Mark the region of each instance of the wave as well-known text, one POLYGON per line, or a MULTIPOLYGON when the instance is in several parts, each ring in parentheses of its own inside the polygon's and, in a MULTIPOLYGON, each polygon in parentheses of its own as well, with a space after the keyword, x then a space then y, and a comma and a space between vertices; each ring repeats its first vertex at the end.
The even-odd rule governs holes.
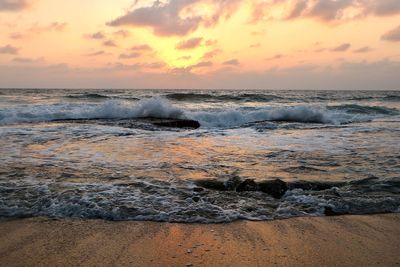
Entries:
POLYGON ((116 95, 107 95, 96 93, 86 93, 82 94, 72 94, 64 96, 67 98, 74 99, 78 99, 91 100, 89 99, 96 100, 117 99, 126 100, 140 100, 139 98, 131 97, 127 97, 116 95))
POLYGON ((274 101, 287 102, 301 102, 320 101, 324 102, 329 101, 372 101, 395 102, 400 100, 400 95, 394 94, 382 95, 375 92, 369 93, 363 93, 363 95, 357 95, 334 92, 315 92, 316 96, 309 92, 298 92, 294 93, 289 91, 280 92, 280 95, 263 93, 239 93, 235 92, 223 93, 219 92, 201 93, 187 92, 169 93, 162 96, 173 101, 179 101, 198 102, 202 101, 211 102, 227 101, 238 102, 270 102, 274 101))
POLYGON ((328 109, 335 110, 343 110, 349 113, 360 114, 374 114, 393 115, 398 115, 400 114, 398 110, 397 109, 378 106, 364 106, 353 104, 346 104, 348 105, 330 106, 329 105, 328 109))
POLYGON ((400 95, 388 95, 382 98, 383 101, 388 101, 393 102, 391 101, 395 102, 400 101, 400 95))
POLYGON ((173 183, 142 178, 127 182, 111 184, 57 183, 48 182, 40 183, 31 181, 7 182, 0 182, 0 216, 9 217, 26 217, 43 216, 56 217, 115 220, 144 220, 187 223, 210 223, 229 222, 242 219, 249 220, 268 220, 301 216, 315 216, 349 214, 362 214, 400 212, 399 207, 400 201, 398 180, 369 179, 346 183, 298 182, 284 186, 284 182, 279 182, 279 197, 274 197, 268 187, 263 188, 264 184, 277 183, 273 180, 256 183, 248 180, 243 182, 245 186, 230 184, 228 180, 222 181, 216 180, 198 185, 192 182, 173 183))
POLYGON ((46 105, 18 106, 11 110, 0 110, 0 124, 24 123, 39 122, 44 122, 60 120, 97 119, 118 119, 141 118, 153 117, 154 118, 177 119, 185 119, 184 111, 178 108, 174 107, 168 102, 160 98, 151 98, 139 101, 135 104, 114 100, 110 100, 100 104, 66 104, 46 105))
POLYGON ((109 100, 99 104, 91 103, 79 104, 75 103, 47 105, 23 105, 17 106, 11 109, 0 110, 0 124, 24 123, 53 121, 57 120, 100 119, 118 119, 149 118, 147 117, 166 119, 189 119, 198 121, 204 127, 236 127, 245 126, 249 124, 263 122, 282 122, 301 123, 332 124, 334 125, 368 121, 381 116, 390 116, 399 114, 398 110, 381 107, 373 107, 353 105, 332 106, 330 107, 306 105, 298 106, 266 107, 249 109, 247 108, 210 110, 189 111, 174 106, 168 101, 162 98, 156 97, 141 100, 134 103, 130 102, 114 100, 109 100))
POLYGON ((264 122, 278 122, 301 123, 328 124, 336 125, 353 123, 358 122, 366 122, 378 117, 378 115, 397 115, 400 113, 396 110, 388 109, 381 107, 377 107, 371 108, 359 106, 360 111, 352 110, 345 106, 337 107, 303 106, 288 106, 284 107, 267 107, 258 109, 253 111, 235 110, 231 110, 204 112, 192 112, 189 117, 199 121, 205 126, 218 127, 232 127, 264 122))
POLYGON ((99 99, 103 99, 108 98, 110 97, 105 95, 94 93, 88 93, 84 94, 68 95, 65 97, 70 98, 85 99, 90 98, 99 99))
POLYGON ((279 99, 283 99, 282 97, 274 95, 266 94, 258 94, 244 93, 235 95, 221 94, 196 93, 195 93, 171 93, 163 96, 169 100, 180 101, 231 101, 254 102, 268 102, 279 99))

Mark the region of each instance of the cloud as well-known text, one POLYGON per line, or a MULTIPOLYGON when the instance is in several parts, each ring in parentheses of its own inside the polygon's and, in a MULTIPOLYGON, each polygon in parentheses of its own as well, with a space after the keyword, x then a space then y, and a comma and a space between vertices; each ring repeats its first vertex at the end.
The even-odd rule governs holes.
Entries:
POLYGON ((381 39, 386 41, 395 42, 399 42, 400 40, 400 24, 398 27, 394 29, 389 31, 382 36, 381 39))
POLYGON ((115 42, 111 40, 106 40, 108 41, 104 41, 103 44, 104 46, 111 47, 117 47, 116 43, 115 42))
POLYGON ((106 37, 106 35, 102 32, 97 32, 95 33, 86 35, 84 36, 90 39, 99 40, 105 39, 106 37))
POLYGON ((265 59, 266 60, 275 60, 280 59, 286 56, 282 55, 284 54, 277 54, 273 56, 265 59))
POLYGON ((367 46, 363 47, 362 47, 353 51, 356 53, 366 53, 372 51, 373 49, 367 46))
POLYGON ((191 65, 190 65, 186 67, 182 68, 175 68, 171 70, 172 73, 179 74, 186 74, 191 73, 192 70, 201 69, 211 67, 213 66, 213 62, 209 61, 202 61, 195 64, 191 65))
POLYGON ((376 16, 387 16, 400 14, 400 1, 396 0, 288 0, 274 1, 274 0, 265 2, 260 0, 253 3, 253 9, 252 22, 258 22, 264 20, 265 18, 272 19, 282 19, 289 20, 305 18, 311 18, 326 22, 338 23, 349 20, 357 19, 371 15, 376 16), (273 7, 278 7, 279 6, 282 11, 281 13, 273 12, 273 7))
POLYGON ((176 45, 176 49, 182 50, 193 49, 201 45, 203 38, 199 37, 200 38, 193 38, 186 40, 182 41, 176 45))
POLYGON ((103 69, 108 72, 111 70, 112 71, 130 71, 134 70, 136 71, 144 69, 151 69, 155 70, 156 69, 160 69, 164 67, 165 65, 165 63, 161 62, 154 62, 150 63, 140 63, 130 64, 116 63, 112 64, 107 68, 103 69))
POLYGON ((18 11, 27 8, 29 5, 28 1, 26 0, 0 0, 0 11, 18 11))
POLYGON ((15 47, 10 45, 5 45, 7 46, 0 47, 0 54, 7 54, 14 55, 18 54, 18 48, 15 47))
POLYGON ((347 43, 344 43, 336 47, 331 49, 331 51, 336 52, 344 52, 348 50, 349 48, 350 50, 351 44, 347 43))
POLYGON ((122 59, 130 59, 137 58, 141 56, 141 54, 139 53, 133 52, 135 53, 125 54, 120 54, 119 58, 122 59))
POLYGON ((42 58, 36 58, 36 59, 21 57, 17 57, 12 60, 12 61, 18 63, 35 63, 44 61, 44 59, 42 58))
POLYGON ((17 40, 22 39, 26 36, 23 35, 25 34, 19 33, 15 32, 17 33, 11 33, 9 36, 9 38, 17 40))
POLYGON ((181 56, 183 57, 179 57, 178 60, 189 60, 193 57, 189 56, 181 56))
POLYGON ((166 66, 167 65, 163 62, 154 62, 152 63, 147 63, 143 64, 142 62, 142 66, 145 68, 152 69, 160 69, 166 66))
POLYGON ((291 8, 289 15, 288 14, 287 19, 291 19, 296 18, 301 16, 304 11, 307 7, 308 5, 308 1, 306 0, 302 0, 295 2, 291 8))
POLYGON ((217 44, 219 42, 216 40, 208 39, 210 40, 206 40, 205 43, 206 46, 213 46, 217 44))
POLYGON ((254 43, 256 44, 252 44, 248 47, 251 48, 260 48, 261 47, 261 43, 254 43))
POLYGON ((40 25, 37 23, 32 24, 31 26, 22 32, 16 32, 9 34, 9 38, 13 39, 18 40, 31 37, 37 37, 34 35, 42 34, 48 32, 61 32, 65 31, 68 26, 68 23, 64 22, 53 22, 47 25, 40 25))
POLYGON ((210 61, 203 61, 205 62, 200 62, 196 64, 189 66, 189 69, 195 69, 200 68, 209 67, 213 66, 213 63, 210 61))
POLYGON ((180 13, 186 6, 195 2, 194 0, 183 1, 179 0, 171 0, 168 4, 162 5, 159 1, 155 1, 152 6, 146 7, 142 7, 135 9, 120 17, 108 23, 109 26, 120 26, 127 25, 131 26, 148 27, 153 29, 154 34, 163 36, 174 35, 178 35, 182 36, 197 29, 201 21, 201 17, 195 16, 184 18, 180 17, 180 13))
POLYGON ((208 52, 205 53, 202 57, 202 59, 209 59, 213 58, 219 54, 223 52, 222 51, 221 49, 216 49, 212 50, 208 52))
POLYGON ((44 26, 38 25, 37 23, 31 26, 31 28, 27 31, 31 32, 36 33, 50 32, 52 31, 57 32, 61 32, 65 30, 68 25, 68 23, 64 22, 53 22, 48 25, 44 26))
POLYGON ((156 36, 169 36, 173 35, 180 36, 184 36, 196 30, 202 25, 206 27, 213 27, 222 17, 228 19, 238 6, 243 0, 185 0, 175 0, 163 1, 155 0, 152 5, 135 8, 124 15, 117 18, 112 21, 107 23, 107 25, 116 27, 121 26, 146 27, 150 28, 156 36), (204 8, 196 8, 196 4, 208 4, 207 9, 211 14, 203 13, 197 10, 204 10, 204 8))
POLYGON ((135 51, 151 51, 153 50, 151 46, 150 48, 150 46, 145 44, 146 45, 140 45, 131 47, 130 50, 135 51))
POLYGON ((105 51, 101 50, 99 51, 98 51, 87 54, 87 56, 92 57, 94 57, 107 54, 105 51))
POLYGON ((226 65, 232 65, 236 66, 241 64, 240 63, 237 59, 232 59, 227 61, 226 61, 221 64, 226 65))
POLYGON ((130 32, 126 30, 120 30, 115 32, 112 34, 118 37, 125 38, 126 38, 130 36, 130 32))
POLYGON ((380 16, 385 16, 394 15, 400 13, 400 1, 396 0, 372 0, 368 1, 364 1, 362 2, 366 2, 367 7, 368 7, 366 11, 373 14, 380 16))
MULTIPOLYGON (((378 61, 344 62, 337 67, 327 68, 323 66, 317 67, 310 65, 299 65, 288 68, 273 68, 258 72, 239 72, 233 68, 225 68, 201 74, 192 73, 183 69, 164 71, 162 62, 144 63, 139 63, 131 65, 113 64, 105 68, 71 68, 64 64, 52 65, 16 64, 0 65, 0 80, 3 87, 16 88, 30 88, 34 87, 43 88, 49 87, 54 88, 64 87, 71 88, 80 88, 84 87, 91 88, 127 88, 138 89, 142 88, 207 89, 219 88, 224 89, 250 88, 257 89, 321 89, 344 90, 348 89, 359 90, 398 90, 400 82, 400 62, 391 60, 382 60, 378 61), (115 75, 117 71, 130 72, 125 75, 115 75), (139 70, 155 68, 151 73, 139 70), (24 79, 20 79, 23 73, 24 79)), ((200 65, 213 65, 204 63, 200 65)))

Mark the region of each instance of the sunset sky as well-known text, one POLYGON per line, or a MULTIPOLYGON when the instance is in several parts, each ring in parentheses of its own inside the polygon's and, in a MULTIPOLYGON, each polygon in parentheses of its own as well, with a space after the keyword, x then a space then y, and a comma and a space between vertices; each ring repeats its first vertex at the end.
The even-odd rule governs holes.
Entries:
POLYGON ((400 0, 395 0, 232 0, 165 0, 161 1, 145 0, 96 0, 92 1, 72 0, 0 0, 0 87, 93 88, 172 88, 327 89, 400 89, 400 0))

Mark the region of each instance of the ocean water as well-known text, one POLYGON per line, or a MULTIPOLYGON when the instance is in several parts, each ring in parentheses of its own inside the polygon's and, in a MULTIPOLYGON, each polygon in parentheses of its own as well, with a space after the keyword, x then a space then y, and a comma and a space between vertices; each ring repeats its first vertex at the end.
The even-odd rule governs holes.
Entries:
POLYGON ((90 90, 0 89, 0 217, 26 217, 35 216, 97 218, 112 220, 144 220, 205 223, 228 222, 241 219, 254 220, 267 220, 300 216, 321 216, 332 214, 361 214, 391 212, 400 212, 400 91, 274 91, 102 90, 90 90), (184 129, 160 127, 145 119, 149 117, 163 119, 187 119, 199 121, 201 127, 197 129, 184 129), (278 179, 284 184, 280 195, 275 197, 261 186, 278 179))

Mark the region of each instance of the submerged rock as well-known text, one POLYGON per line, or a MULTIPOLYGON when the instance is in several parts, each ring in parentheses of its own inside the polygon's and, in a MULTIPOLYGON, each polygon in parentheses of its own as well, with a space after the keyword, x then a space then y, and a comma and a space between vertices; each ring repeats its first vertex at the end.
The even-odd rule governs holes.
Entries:
POLYGON ((128 128, 138 128, 142 129, 151 130, 154 126, 171 128, 192 129, 196 129, 201 126, 199 122, 194 120, 180 119, 157 118, 149 117, 145 117, 141 118, 137 118, 115 119, 102 118, 80 119, 73 119, 53 120, 53 122, 62 123, 70 123, 93 124, 97 124, 101 125, 114 126, 128 128))
POLYGON ((246 179, 237 186, 236 190, 237 192, 250 191, 257 191, 258 189, 258 185, 254 180, 250 179, 246 179))
POLYGON ((172 120, 166 120, 152 121, 152 125, 153 124, 157 126, 163 127, 180 128, 189 128, 196 129, 200 127, 201 126, 199 122, 194 120, 188 120, 174 119, 172 120))
POLYGON ((341 212, 337 212, 332 209, 332 207, 325 207, 324 214, 327 216, 336 216, 343 215, 346 213, 341 212))
POLYGON ((211 179, 195 181, 197 185, 208 189, 220 191, 234 191, 238 192, 253 191, 260 191, 268 194, 275 198, 281 198, 285 193, 288 189, 287 184, 283 181, 278 179, 274 180, 269 180, 258 182, 258 183, 252 179, 247 179, 243 181, 237 176, 233 176, 224 182, 222 181, 211 179))
POLYGON ((213 179, 207 179, 203 180, 200 180, 196 181, 196 184, 201 187, 213 190, 222 191, 227 191, 227 188, 225 187, 225 183, 222 181, 217 180, 213 179))
POLYGON ((232 177, 227 180, 226 180, 224 184, 227 190, 231 191, 235 191, 238 186, 242 183, 242 181, 240 177, 236 175, 233 175, 232 177))
POLYGON ((239 176, 235 175, 224 181, 213 179, 202 180, 196 181, 197 187, 193 190, 196 192, 200 192, 203 188, 220 191, 234 191, 238 192, 255 191, 260 191, 264 193, 268 194, 277 199, 282 198, 287 191, 295 189, 301 189, 307 191, 321 191, 330 189, 336 187, 343 187, 349 184, 346 182, 329 182, 307 181, 296 181, 288 183, 279 179, 271 180, 266 180, 257 182, 252 179, 247 179, 243 181, 239 176))
POLYGON ((285 194, 288 189, 288 187, 287 183, 279 179, 274 179, 276 180, 269 180, 263 181, 258 183, 258 186, 259 190, 270 195, 275 198, 280 199, 285 194))

